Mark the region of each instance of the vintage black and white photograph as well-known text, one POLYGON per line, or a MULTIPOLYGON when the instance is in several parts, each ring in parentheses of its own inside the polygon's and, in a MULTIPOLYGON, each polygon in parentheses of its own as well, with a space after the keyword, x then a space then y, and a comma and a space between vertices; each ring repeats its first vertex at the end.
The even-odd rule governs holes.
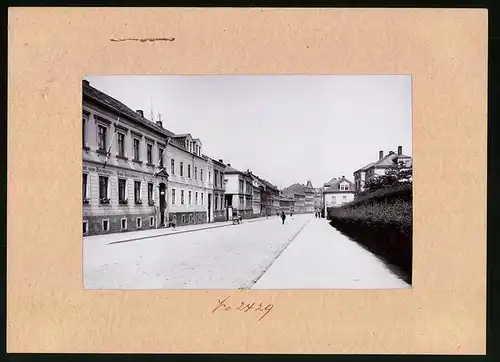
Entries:
POLYGON ((83 276, 85 289, 214 289, 218 290, 257 289, 409 289, 412 282, 412 95, 411 75, 88 75, 82 81, 82 155, 83 276))

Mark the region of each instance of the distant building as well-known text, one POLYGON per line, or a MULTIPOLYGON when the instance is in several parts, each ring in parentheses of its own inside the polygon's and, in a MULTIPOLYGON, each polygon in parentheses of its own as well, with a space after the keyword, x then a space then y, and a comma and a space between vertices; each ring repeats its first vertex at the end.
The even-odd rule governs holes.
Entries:
POLYGON ((209 177, 213 177, 213 186, 214 200, 213 204, 214 216, 214 221, 225 221, 227 220, 225 200, 225 183, 226 185, 225 172, 226 166, 222 159, 216 160, 212 158, 213 168, 213 176, 209 174, 209 177))
POLYGON ((253 213, 255 217, 259 216, 264 215, 262 205, 262 192, 264 188, 264 184, 260 181, 258 177, 254 175, 249 171, 248 172, 252 179, 253 191, 253 213))
POLYGON ((294 213, 306 213, 306 194, 304 185, 298 184, 300 183, 295 183, 285 188, 282 192, 285 197, 289 197, 294 199, 294 213))
POLYGON ((400 165, 404 168, 408 168, 412 167, 412 157, 403 154, 402 146, 398 146, 398 150, 397 153, 390 151, 385 157, 383 154, 383 150, 380 150, 378 160, 370 163, 359 169, 354 172, 354 177, 355 191, 360 192, 364 191, 366 182, 367 182, 377 176, 385 175, 386 170, 396 165, 400 165))
POLYGON ((261 214, 266 216, 275 215, 280 209, 280 192, 277 186, 272 184, 268 181, 259 177, 257 177, 261 184, 261 190, 260 194, 261 198, 261 214))
POLYGON ((324 210, 326 216, 327 207, 338 207, 346 203, 350 202, 354 200, 355 189, 355 185, 350 181, 343 176, 339 178, 334 178, 329 181, 325 184, 325 190, 323 191, 324 203, 324 210))
POLYGON ((312 183, 309 179, 304 187, 305 201, 305 207, 306 213, 314 213, 315 209, 315 201, 316 191, 312 184, 312 183))
POLYGON ((295 200, 293 197, 289 197, 282 195, 280 197, 280 210, 283 211, 287 214, 289 214, 294 211, 295 200))
POLYGON ((231 164, 227 164, 225 171, 226 181, 227 179, 225 194, 227 209, 227 219, 231 218, 235 214, 243 217, 244 218, 249 218, 253 217, 253 179, 249 173, 247 172, 240 171, 232 167, 231 164))

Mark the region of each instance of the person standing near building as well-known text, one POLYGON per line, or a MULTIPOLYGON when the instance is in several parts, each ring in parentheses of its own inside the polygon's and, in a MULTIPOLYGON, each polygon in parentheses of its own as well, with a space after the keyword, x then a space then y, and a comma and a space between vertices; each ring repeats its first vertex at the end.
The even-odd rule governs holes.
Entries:
POLYGON ((282 211, 281 216, 282 220, 282 224, 286 223, 285 222, 286 216, 284 211, 282 211))

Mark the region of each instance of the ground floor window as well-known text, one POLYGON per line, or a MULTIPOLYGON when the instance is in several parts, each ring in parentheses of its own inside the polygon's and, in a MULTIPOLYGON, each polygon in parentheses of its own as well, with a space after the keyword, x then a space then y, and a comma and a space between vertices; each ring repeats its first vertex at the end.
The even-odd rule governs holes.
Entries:
POLYGON ((182 223, 185 223, 185 215, 182 215, 182 223))
POLYGON ((142 218, 140 217, 138 217, 136 221, 136 224, 137 228, 141 228, 142 226, 142 218))
POLYGON ((126 218, 122 218, 121 221, 121 228, 122 230, 126 230, 127 228, 127 220, 126 218))
POLYGON ((105 232, 109 231, 109 220, 102 220, 102 230, 105 232))
POLYGON ((192 216, 190 213, 189 218, 189 223, 193 222, 192 221, 192 216))
POLYGON ((150 226, 152 226, 152 228, 155 224, 155 219, 152 215, 152 217, 150 217, 150 226))
POLYGON ((83 221, 83 234, 88 234, 88 221, 84 220, 86 221, 83 221))

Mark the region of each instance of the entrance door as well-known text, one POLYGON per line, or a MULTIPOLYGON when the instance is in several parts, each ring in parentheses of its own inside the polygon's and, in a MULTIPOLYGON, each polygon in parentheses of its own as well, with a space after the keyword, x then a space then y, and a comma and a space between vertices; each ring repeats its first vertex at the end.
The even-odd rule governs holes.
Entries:
POLYGON ((212 198, 212 194, 208 194, 208 222, 211 222, 211 206, 212 198))
POLYGON ((159 196, 160 203, 159 201, 160 213, 160 225, 161 227, 165 226, 165 219, 166 199, 166 186, 164 183, 160 183, 159 186, 159 190, 160 198, 159 196))

